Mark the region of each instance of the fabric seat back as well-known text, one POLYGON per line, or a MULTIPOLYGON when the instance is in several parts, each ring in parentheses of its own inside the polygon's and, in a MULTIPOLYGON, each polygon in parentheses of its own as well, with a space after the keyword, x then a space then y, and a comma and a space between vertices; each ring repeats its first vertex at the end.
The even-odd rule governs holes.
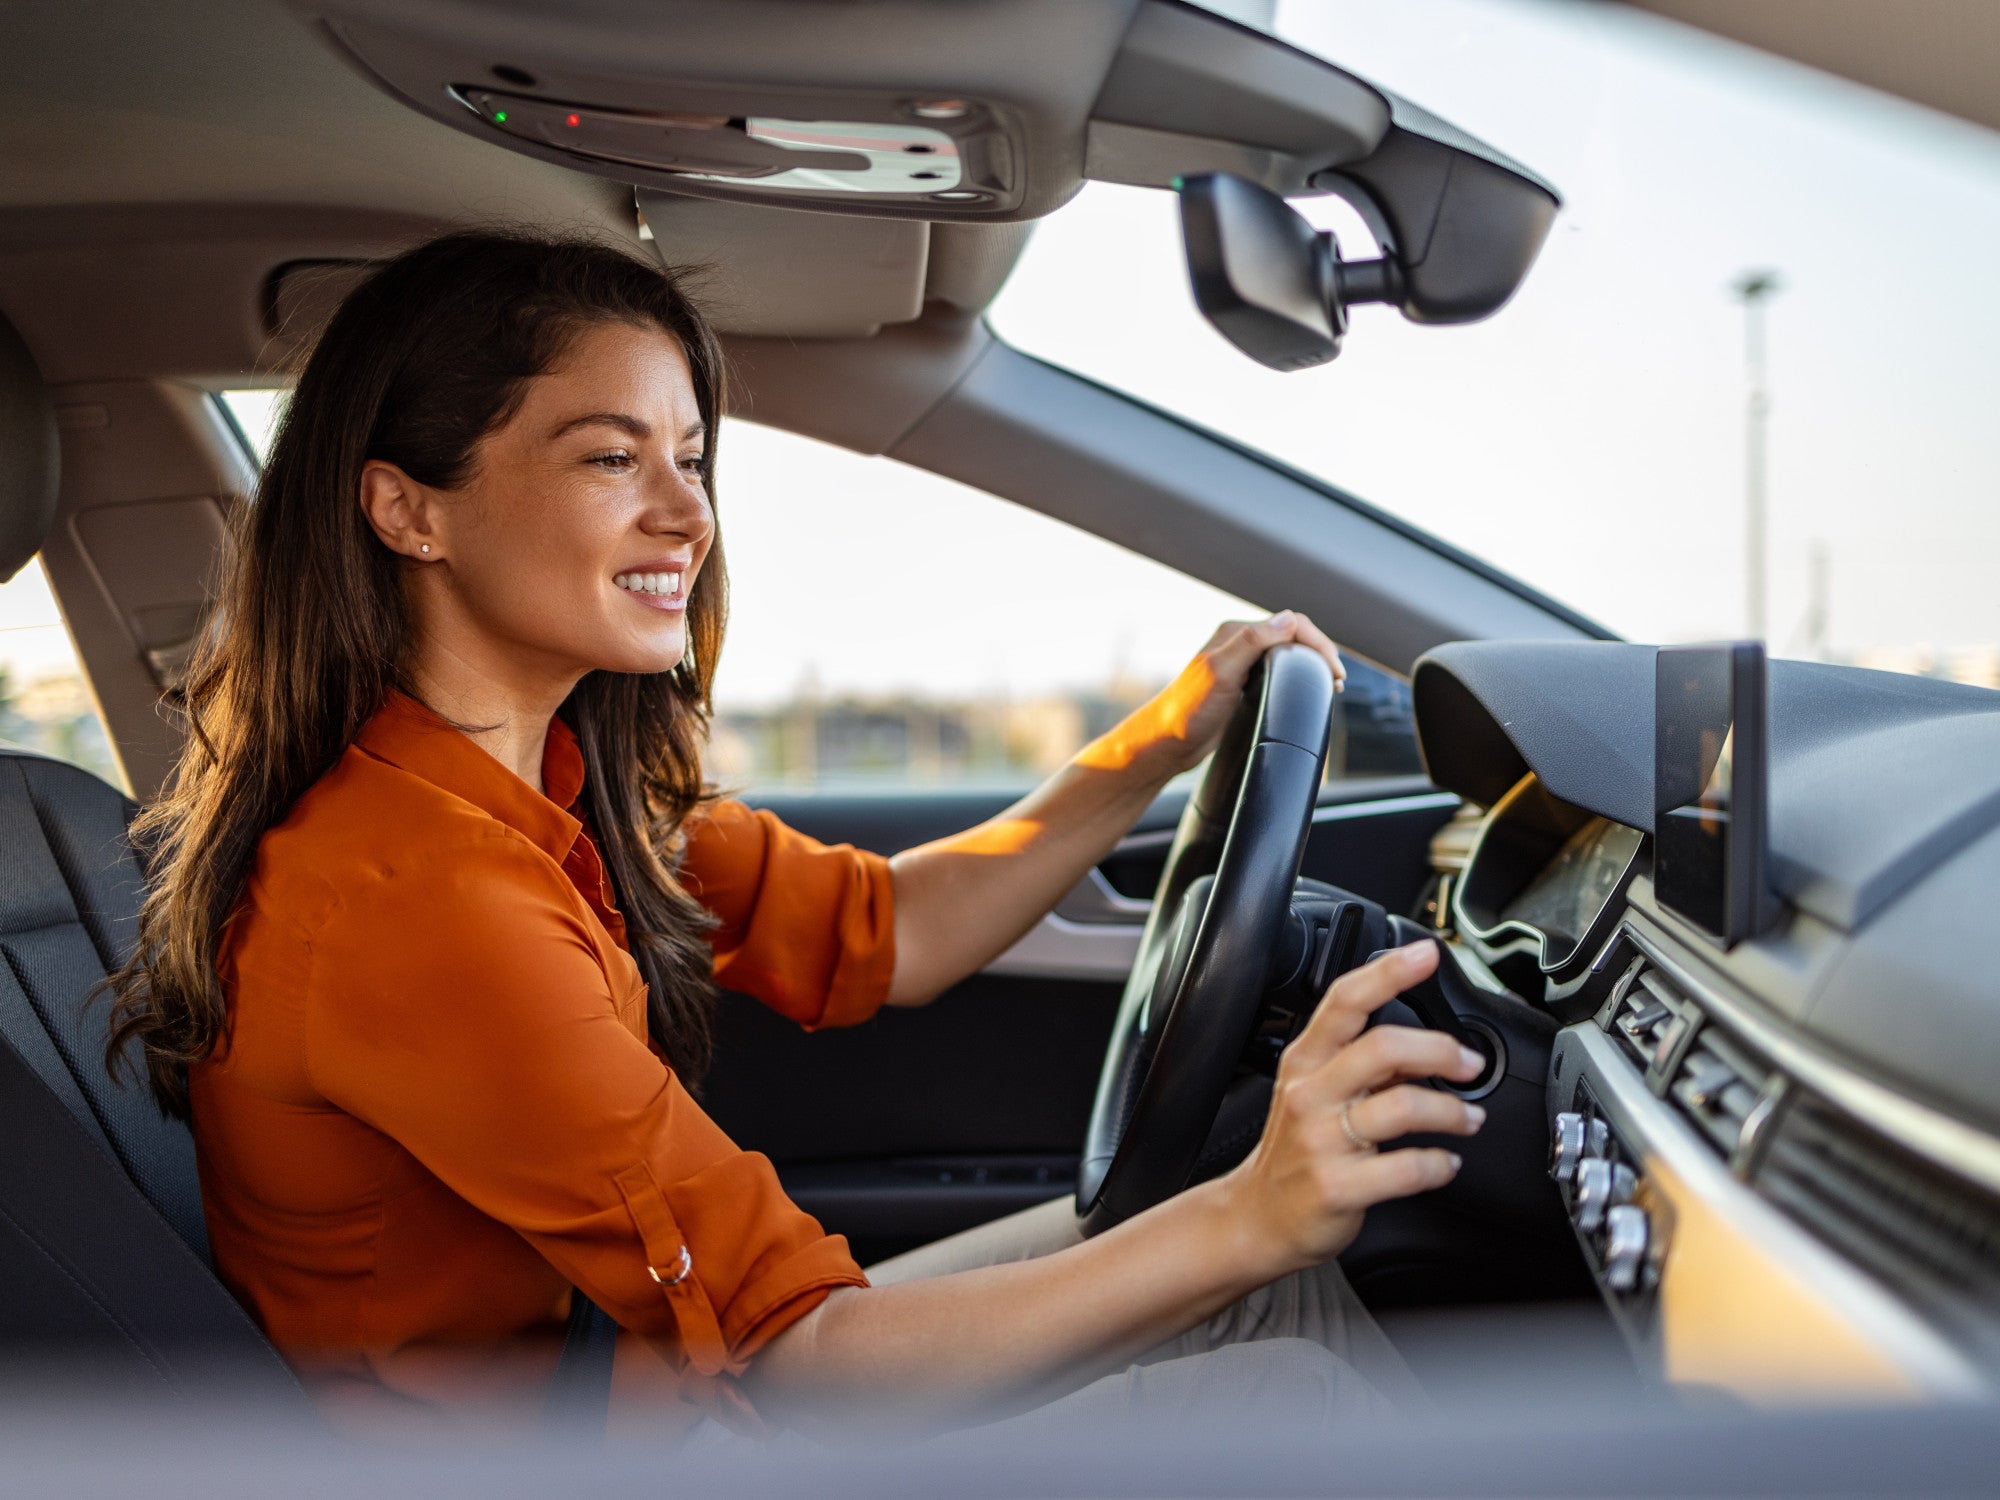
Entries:
MULTIPOLYGON (((0 1171, 0 1357, 50 1351, 89 1358, 94 1376, 163 1384, 178 1393, 219 1375, 287 1410, 304 1413, 306 1399, 287 1367, 210 1269, 191 1133, 158 1111, 136 1066, 115 1083, 104 1063, 111 1005, 99 986, 132 951, 144 880, 127 835, 135 804, 79 768, 0 742, 0 1171)), ((34 361, 12 326, 0 317, 0 582, 14 577, 37 553, 56 513, 59 452, 53 408, 34 361)))
POLYGON ((138 1058, 129 1057, 122 1081, 114 1082, 105 1065, 110 1002, 98 987, 131 951, 144 881, 125 833, 134 804, 82 769, 27 753, 0 751, 0 957, 0 1033, 97 1142, 108 1151, 194 1254, 206 1262, 208 1250, 190 1133, 184 1125, 161 1115, 146 1089, 138 1058))

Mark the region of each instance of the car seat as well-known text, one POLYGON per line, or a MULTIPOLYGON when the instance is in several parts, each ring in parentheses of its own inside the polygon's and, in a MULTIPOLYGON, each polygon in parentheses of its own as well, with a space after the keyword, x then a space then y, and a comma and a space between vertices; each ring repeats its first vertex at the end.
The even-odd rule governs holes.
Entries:
MULTIPOLYGON (((211 1270, 190 1131, 158 1112, 136 1063, 115 1083, 104 1064, 110 1001, 97 985, 131 951, 144 879, 126 833, 136 804, 82 769, 0 740, 0 1068, 0 1351, 83 1362, 92 1375, 189 1396, 217 1377, 302 1413, 306 1398, 288 1368, 211 1270)), ((0 317, 0 579, 11 578, 34 557, 53 522, 57 505, 59 448, 53 407, 33 358, 16 331, 0 317)))

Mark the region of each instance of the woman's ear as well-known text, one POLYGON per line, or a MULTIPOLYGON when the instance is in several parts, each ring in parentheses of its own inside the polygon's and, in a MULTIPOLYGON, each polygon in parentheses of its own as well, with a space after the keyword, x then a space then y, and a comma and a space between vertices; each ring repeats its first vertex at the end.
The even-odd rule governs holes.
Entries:
POLYGON ((434 513, 429 491, 393 464, 378 460, 366 461, 361 473, 359 503, 377 537, 391 550, 419 562, 442 561, 442 543, 433 528, 434 513))

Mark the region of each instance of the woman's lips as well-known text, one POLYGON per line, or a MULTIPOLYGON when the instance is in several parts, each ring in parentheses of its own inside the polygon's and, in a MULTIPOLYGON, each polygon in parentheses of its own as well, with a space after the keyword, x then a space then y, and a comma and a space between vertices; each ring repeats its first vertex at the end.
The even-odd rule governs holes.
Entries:
POLYGON ((614 585, 636 602, 653 609, 674 612, 684 610, 687 598, 683 589, 685 570, 649 570, 620 573, 613 578, 614 585))

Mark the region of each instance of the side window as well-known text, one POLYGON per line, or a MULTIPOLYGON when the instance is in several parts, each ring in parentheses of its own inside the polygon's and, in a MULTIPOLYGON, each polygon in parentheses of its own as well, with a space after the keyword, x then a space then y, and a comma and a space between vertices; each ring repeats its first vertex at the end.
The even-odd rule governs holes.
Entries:
MULTIPOLYGON (((1162 686, 1225 618, 1259 618, 1257 607, 1072 526, 930 473, 742 421, 725 423, 717 509, 731 576, 731 617, 718 677, 710 771, 724 787, 777 791, 953 786, 1028 787, 1162 686)), ((1352 658, 1329 776, 1404 774, 1417 769, 1406 682, 1352 658)))
POLYGON ((0 588, 0 738, 75 764, 115 785, 126 787, 84 672, 38 558, 0 588))
POLYGON ((1416 742, 1410 682, 1350 652, 1342 653, 1348 671, 1328 764, 1328 780, 1423 774, 1423 768, 1416 742))
POLYGON ((268 456, 276 427, 289 400, 290 391, 282 389, 233 389, 220 392, 221 404, 260 466, 268 456))

